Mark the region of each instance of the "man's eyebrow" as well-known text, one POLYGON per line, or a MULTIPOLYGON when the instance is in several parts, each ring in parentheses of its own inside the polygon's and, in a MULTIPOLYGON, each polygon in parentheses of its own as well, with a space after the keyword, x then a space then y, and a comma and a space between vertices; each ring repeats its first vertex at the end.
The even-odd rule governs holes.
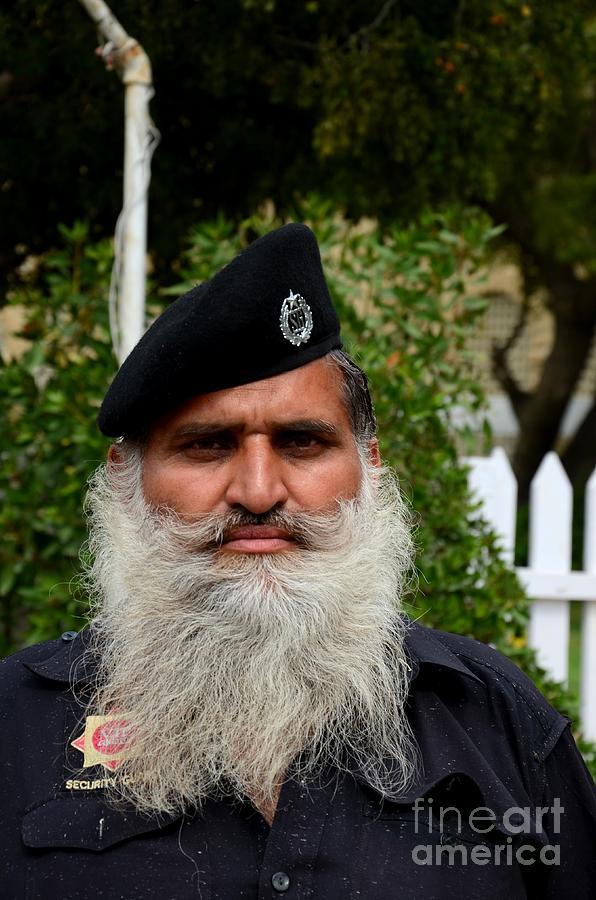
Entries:
MULTIPOLYGON (((306 432, 333 435, 338 435, 338 429, 334 424, 324 420, 316 419, 274 421, 270 426, 273 431, 289 433, 306 432)), ((242 430, 243 426, 239 423, 230 422, 222 423, 214 422, 210 423, 188 422, 173 431, 171 438, 178 438, 188 436, 206 436, 242 430)))
POLYGON ((198 436, 218 434, 228 431, 234 430, 234 426, 229 424, 211 423, 188 422, 173 431, 171 437, 175 438, 187 436, 198 436))
POLYGON ((288 432, 304 432, 319 433, 331 435, 336 435, 339 429, 331 423, 324 420, 312 419, 304 420, 293 420, 286 423, 275 423, 274 427, 279 431, 288 432))

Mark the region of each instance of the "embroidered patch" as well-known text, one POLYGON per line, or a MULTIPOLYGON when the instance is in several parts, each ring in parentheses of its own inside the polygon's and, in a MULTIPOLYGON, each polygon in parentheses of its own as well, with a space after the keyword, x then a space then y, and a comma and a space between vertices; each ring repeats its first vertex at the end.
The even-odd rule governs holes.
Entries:
POLYGON ((84 754, 83 769, 97 765, 102 765, 110 771, 116 770, 123 760, 130 756, 133 732, 132 726, 124 719, 118 716, 91 716, 86 718, 84 732, 70 744, 84 754))
POLYGON ((289 296, 285 298, 282 304, 280 316, 280 328, 285 339, 295 346, 306 343, 310 337, 313 327, 313 321, 311 308, 300 294, 294 294, 291 290, 289 296))

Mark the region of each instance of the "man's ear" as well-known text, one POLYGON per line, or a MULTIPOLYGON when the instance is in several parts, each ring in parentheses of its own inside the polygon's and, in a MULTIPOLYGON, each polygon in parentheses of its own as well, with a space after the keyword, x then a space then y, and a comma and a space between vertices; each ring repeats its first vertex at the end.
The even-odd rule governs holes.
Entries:
POLYGON ((116 467, 122 463, 122 455, 119 449, 117 444, 111 444, 109 448, 107 456, 108 468, 112 468, 116 467))
POLYGON ((376 437, 369 440, 368 445, 368 454, 370 462, 374 466, 378 468, 382 467, 382 462, 380 454, 379 445, 376 437))

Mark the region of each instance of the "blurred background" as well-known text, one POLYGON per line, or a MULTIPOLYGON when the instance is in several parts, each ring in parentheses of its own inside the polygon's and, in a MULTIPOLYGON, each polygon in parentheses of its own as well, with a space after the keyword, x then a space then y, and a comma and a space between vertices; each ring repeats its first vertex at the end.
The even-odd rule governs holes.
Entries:
MULTIPOLYGON (((424 621, 494 642, 526 668, 555 702, 578 720, 582 629, 596 612, 593 602, 571 610, 569 670, 545 674, 527 637, 532 608, 511 564, 528 562, 527 518, 531 482, 547 453, 556 450, 574 495, 573 567, 585 567, 584 493, 596 461, 596 360, 592 349, 596 314, 596 17, 592 3, 577 0, 377 0, 296 0, 290 4, 272 0, 113 0, 112 11, 151 58, 155 91, 150 112, 162 138, 153 160, 149 200, 148 319, 185 288, 205 278, 255 237, 289 218, 309 221, 319 237, 335 300, 343 313, 348 346, 372 374, 386 451, 419 515, 420 595, 411 602, 424 621), (517 542, 508 555, 498 552, 500 535, 479 517, 460 458, 489 451, 504 446, 517 481, 517 542)), ((122 194, 123 88, 94 52, 98 42, 93 23, 78 1, 15 0, 0 12, 0 409, 1 651, 84 624, 86 598, 77 578, 85 533, 82 512, 86 478, 105 456, 106 442, 95 432, 94 415, 117 364, 111 348, 107 304, 115 225, 122 194)))

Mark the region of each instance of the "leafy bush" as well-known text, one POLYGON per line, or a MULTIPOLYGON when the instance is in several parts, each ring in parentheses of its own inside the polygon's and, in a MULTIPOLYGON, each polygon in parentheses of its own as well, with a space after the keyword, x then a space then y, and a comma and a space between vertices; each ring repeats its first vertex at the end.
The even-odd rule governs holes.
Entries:
MULTIPOLYGON (((576 703, 561 687, 547 680, 525 642, 529 606, 514 573, 499 559, 496 539, 469 498, 465 471, 459 464, 451 413, 455 407, 478 410, 483 400, 465 352, 465 339, 485 305, 469 288, 479 276, 488 246, 496 231, 485 216, 475 211, 426 214, 409 227, 381 227, 373 221, 349 223, 324 202, 312 197, 299 214, 313 226, 319 240, 331 291, 342 317, 346 346, 371 376, 385 458, 394 466, 418 516, 419 592, 412 600, 411 613, 426 624, 469 635, 494 644, 524 668, 554 704, 577 720, 576 703)), ((111 253, 105 244, 89 245, 83 226, 63 230, 65 248, 46 255, 35 283, 18 287, 10 301, 26 305, 25 335, 32 345, 22 358, 6 366, 2 380, 2 433, 7 437, 1 463, 7 485, 0 510, 0 521, 6 550, 0 571, 0 592, 3 599, 3 650, 54 635, 60 629, 80 626, 85 613, 84 599, 74 597, 68 586, 78 567, 77 553, 84 536, 81 508, 84 481, 105 455, 106 443, 94 426, 94 417, 114 367, 109 342, 105 299, 111 253)), ((161 292, 174 295, 209 276, 258 235, 278 225, 273 208, 267 208, 238 226, 224 218, 202 224, 192 233, 179 270, 180 283, 161 292)), ((594 752, 585 746, 586 757, 594 764, 594 752)))
POLYGON ((0 461, 0 531, 3 545, 0 567, 1 616, 0 653, 53 636, 67 628, 80 628, 84 610, 68 586, 79 569, 78 556, 84 533, 81 511, 84 486, 89 475, 105 456, 107 443, 93 422, 114 365, 108 330, 107 293, 112 257, 110 243, 90 244, 85 226, 79 224, 71 229, 61 228, 63 248, 47 253, 27 281, 10 294, 9 302, 23 306, 26 321, 21 334, 29 343, 29 350, 0 370, 0 427, 3 439, 0 461))

